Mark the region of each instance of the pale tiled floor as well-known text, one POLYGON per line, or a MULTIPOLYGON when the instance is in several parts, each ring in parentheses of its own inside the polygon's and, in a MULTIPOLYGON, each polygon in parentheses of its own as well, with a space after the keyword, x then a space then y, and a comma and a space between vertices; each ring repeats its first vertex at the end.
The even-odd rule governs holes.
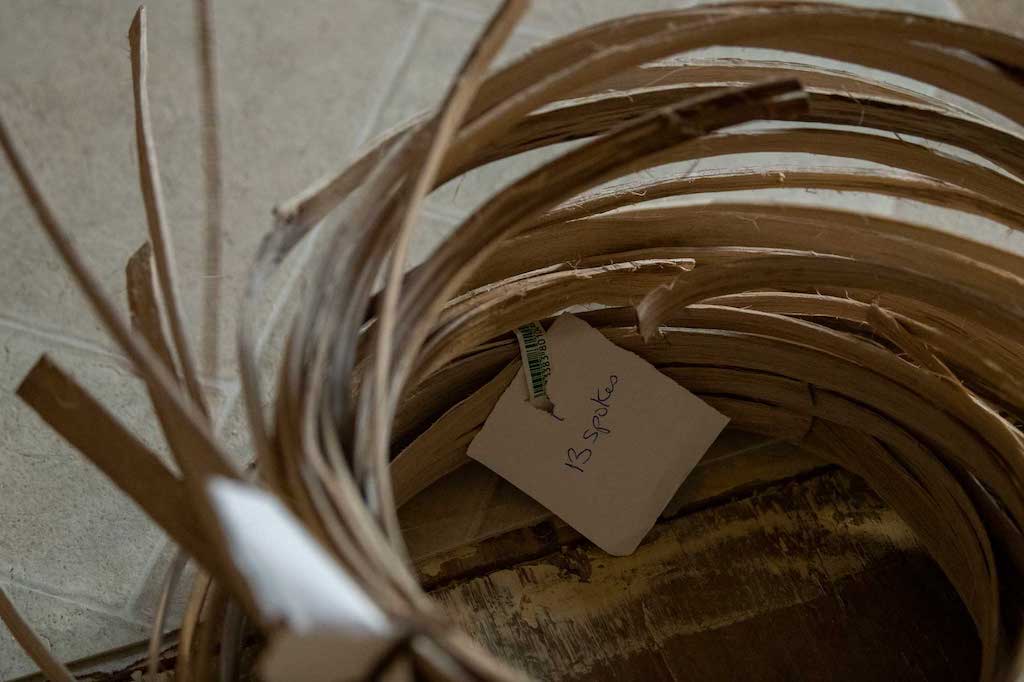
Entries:
MULTIPOLYGON (((152 425, 143 391, 85 306, 32 219, 6 165, 0 163, 0 262, 5 286, 0 294, 0 426, 0 582, 61 658, 72 659, 144 638, 156 591, 171 553, 163 535, 13 397, 14 388, 40 353, 50 353, 155 448, 163 447, 152 425)), ((224 355, 229 357, 241 278, 269 221, 269 207, 343 162, 373 135, 436 102, 495 0, 305 0, 301 1, 234 0, 216 3, 221 67, 227 222, 224 355)), ((136 5, 129 0, 3 0, 0 4, 0 108, 57 211, 95 272, 113 295, 124 298, 123 264, 146 236, 137 182, 126 31, 136 5)), ((185 279, 184 298, 190 319, 199 318, 201 218, 195 63, 190 2, 163 0, 149 6, 151 99, 168 211, 185 279)), ((506 51, 506 58, 554 35, 621 13, 689 4, 670 0, 538 0, 506 51)), ((432 197, 415 248, 420 257, 490 188, 501 185, 546 154, 542 152, 500 167, 488 167, 432 197)), ((233 363, 207 379, 221 431, 240 459, 247 457, 233 363)), ((302 266, 306 248, 282 274, 261 309, 268 319, 281 319, 305 284, 302 266)), ((0 634, 0 680, 33 669, 5 631, 0 634)), ((959 17, 952 0, 867 0, 863 3, 959 17)), ((266 362, 271 363, 281 335, 267 334, 262 346, 266 362)), ((876 198, 870 209, 888 213, 906 210, 876 198)))

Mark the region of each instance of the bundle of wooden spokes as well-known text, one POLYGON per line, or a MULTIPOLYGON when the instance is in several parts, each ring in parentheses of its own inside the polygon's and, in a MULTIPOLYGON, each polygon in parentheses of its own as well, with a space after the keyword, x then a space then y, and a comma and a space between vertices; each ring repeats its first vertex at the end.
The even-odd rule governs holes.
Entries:
MULTIPOLYGON (((730 417, 734 427, 791 441, 861 476, 907 521, 956 589, 976 625, 982 648, 980 680, 1013 679, 1023 670, 1019 591, 1024 585, 1024 345, 1024 258, 968 234, 835 208, 768 202, 643 203, 741 190, 791 188, 879 194, 943 207, 1020 231, 1024 223, 1024 41, 990 30, 922 16, 803 2, 745 2, 634 16, 602 23, 549 43, 499 70, 490 69, 526 4, 508 0, 485 30, 438 109, 393 132, 343 170, 279 206, 250 275, 238 335, 240 372, 254 450, 255 475, 239 472, 212 435, 177 296, 148 116, 144 14, 138 14, 131 33, 141 183, 152 240, 128 265, 130 324, 101 290, 50 209, 5 128, 0 128, 4 151, 45 229, 102 321, 145 382, 179 469, 175 473, 57 366, 43 357, 19 388, 19 395, 145 510, 202 569, 180 632, 178 679, 237 678, 242 648, 266 645, 265 675, 281 680, 295 651, 316 651, 332 661, 333 680, 385 676, 455 680, 520 677, 448 624, 407 567, 395 508, 466 461, 466 447, 519 366, 511 329, 583 304, 600 304, 582 316, 612 341, 637 353, 730 417), (408 244, 423 199, 438 186, 491 161, 570 140, 577 145, 491 196, 424 262, 406 272, 408 244), (318 271, 292 322, 269 414, 254 354, 252 304, 284 256, 321 224, 318 271), (919 80, 956 96, 941 100, 831 68, 736 59, 666 64, 658 60, 711 46, 765 47, 851 63, 919 80), (636 172, 679 162, 758 152, 794 152, 812 160, 802 168, 748 168, 650 180, 636 172), (820 156, 871 162, 872 169, 830 168, 820 156), (277 556, 285 546, 305 559, 300 572, 277 556), (786 126, 736 126, 759 121, 790 121, 786 126)), ((216 268, 220 219, 212 32, 203 24, 210 253, 216 268)), ((51 678, 70 678, 2 599, 0 613, 51 678)))

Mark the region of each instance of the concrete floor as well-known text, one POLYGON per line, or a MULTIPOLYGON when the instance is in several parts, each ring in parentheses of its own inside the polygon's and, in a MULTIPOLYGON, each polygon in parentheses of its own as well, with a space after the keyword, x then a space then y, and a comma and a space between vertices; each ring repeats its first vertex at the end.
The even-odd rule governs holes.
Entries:
MULTIPOLYGON (((0 163, 0 267, 5 285, 0 295, 0 582, 61 659, 74 659, 146 637, 156 592, 172 551, 163 535, 15 398, 12 391, 41 353, 50 353, 155 448, 162 449, 142 389, 89 312, 33 220, 6 165, 0 163)), ((494 4, 494 0, 311 0, 287 3, 268 0, 216 2, 221 68, 227 218, 223 355, 230 358, 235 307, 243 275, 269 222, 269 207, 342 163, 375 134, 434 103, 494 4)), ((136 170, 127 29, 136 5, 131 0, 4 0, 0 5, 0 109, 57 212, 109 292, 123 301, 125 260, 146 238, 136 170)), ((183 274, 186 312, 193 321, 200 317, 201 183, 191 3, 162 0, 149 6, 151 100, 168 212, 183 274)), ((506 58, 554 35, 625 12, 686 5, 669 0, 539 0, 510 44, 506 58)), ((502 185, 544 154, 535 154, 500 167, 489 167, 431 199, 417 240, 416 255, 422 257, 489 188, 502 185)), ((205 376, 220 431, 240 461, 247 458, 234 365, 228 361, 216 376, 205 376)), ((305 249, 280 277, 261 311, 270 322, 284 320, 291 300, 303 290, 305 249)), ((867 0, 861 4, 903 8, 951 17, 961 16, 951 0, 867 0)), ((0 632, 0 680, 33 669, 6 632, 0 632)), ((970 17, 1000 25, 1018 0, 990 0, 970 5, 970 17)), ((261 350, 269 366, 277 355, 281 335, 265 333, 261 350)), ((908 209, 873 196, 870 210, 901 215, 908 209)))

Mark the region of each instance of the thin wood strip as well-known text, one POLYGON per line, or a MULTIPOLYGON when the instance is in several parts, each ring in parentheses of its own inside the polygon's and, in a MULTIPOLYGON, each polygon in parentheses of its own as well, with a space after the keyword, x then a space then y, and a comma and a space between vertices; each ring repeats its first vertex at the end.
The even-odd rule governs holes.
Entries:
POLYGON ((212 581, 211 575, 201 571, 196 575, 188 601, 183 615, 177 650, 177 656, 175 672, 175 682, 195 682, 193 674, 193 654, 196 633, 199 623, 199 619, 211 587, 212 581))
POLYGON ((219 129, 219 114, 215 38, 212 4, 209 0, 195 0, 193 7, 196 25, 200 84, 200 118, 201 122, 206 225, 204 279, 203 337, 202 342, 205 373, 212 377, 217 375, 219 346, 219 317, 222 271, 222 231, 223 207, 219 129))
MULTIPOLYGON (((538 83, 550 74, 551 67, 585 59, 595 50, 606 49, 611 53, 615 46, 642 39, 664 29, 695 33, 690 17, 695 21, 724 14, 724 10, 713 8, 696 8, 688 10, 625 18, 594 26, 540 48, 496 73, 485 83, 471 113, 471 118, 476 119, 508 99, 508 93, 517 91, 522 83, 538 83)), ((843 7, 839 13, 854 13, 861 22, 879 22, 876 26, 857 35, 862 38, 884 34, 888 30, 907 31, 926 43, 934 41, 947 47, 965 47, 969 45, 987 56, 997 55, 1001 63, 1020 65, 1023 42, 999 33, 924 17, 843 7)), ((284 241, 290 241, 317 222, 352 190, 385 150, 392 146, 401 134, 424 123, 422 119, 381 142, 340 174, 326 177, 274 210, 282 230, 289 234, 284 241)), ((799 37, 787 45, 788 49, 799 50, 820 27, 810 26, 798 33, 799 37)), ((939 71, 944 74, 956 74, 966 61, 955 57, 939 71)), ((744 37, 753 39, 776 34, 759 26, 744 37)), ((811 6, 811 10, 836 15, 836 8, 821 4, 811 6)), ((955 76, 933 84, 942 87, 962 83, 955 76)), ((595 74, 595 81, 608 78, 616 70, 611 69, 595 74)), ((935 50, 933 57, 950 59, 949 51, 935 50)), ((458 145, 466 144, 471 150, 480 148, 460 138, 458 145)), ((886 65, 898 70, 903 60, 897 60, 886 65)), ((649 60, 641 57, 632 61, 636 64, 649 60)), ((844 25, 842 35, 851 35, 844 25)), ((794 5, 789 11, 802 11, 794 5)), ((558 97, 547 93, 553 102, 558 97)), ((910 50, 912 42, 904 41, 910 50)))
POLYGON ((426 317, 408 326, 411 330, 397 329, 398 338, 411 353, 407 363, 411 366, 433 316, 438 315, 441 306, 500 244, 502 239, 513 235, 522 223, 554 205, 559 195, 575 194, 617 177, 631 163, 668 146, 682 143, 721 128, 764 116, 798 115, 806 105, 796 83, 781 81, 689 100, 629 123, 617 131, 534 171, 497 195, 469 218, 418 273, 421 281, 411 283, 418 296, 409 296, 403 304, 401 319, 413 320, 419 311, 425 311, 426 317))
MULTIPOLYGON (((862 94, 898 99, 967 113, 940 97, 928 95, 888 83, 880 83, 838 69, 763 60, 726 59, 686 60, 685 64, 647 64, 624 71, 574 92, 575 96, 584 97, 608 90, 624 90, 689 83, 720 81, 733 85, 766 77, 770 71, 797 77, 808 88, 839 89, 858 97, 862 94)), ((846 42, 833 36, 825 40, 806 37, 800 40, 799 52, 804 55, 820 57, 890 72, 893 63, 900 62, 900 75, 931 84, 948 83, 951 66, 948 55, 939 53, 934 47, 921 44, 901 44, 894 46, 876 41, 868 50, 864 45, 846 42)), ((956 73, 961 76, 958 95, 975 102, 1001 100, 1000 109, 1019 121, 1022 109, 1020 104, 1009 100, 1005 94, 1014 88, 1013 81, 990 66, 962 59, 955 62, 956 73)), ((791 39, 763 36, 749 42, 748 47, 791 51, 791 39)))
POLYGON ((375 397, 375 409, 371 408, 374 438, 368 449, 372 454, 379 505, 378 513, 389 536, 398 547, 402 546, 391 479, 386 473, 393 410, 381 410, 379 405, 395 405, 398 397, 391 397, 389 383, 393 351, 392 337, 412 230, 422 201, 435 185, 439 170, 449 147, 491 63, 504 46, 528 5, 522 0, 506 0, 481 34, 475 46, 454 80, 443 104, 427 150, 414 181, 399 225, 390 259, 377 322, 376 369, 374 376, 374 392, 364 391, 367 401, 363 405, 370 406, 375 397))
POLYGON ((165 634, 165 628, 170 601, 176 593, 177 585, 182 573, 188 562, 188 556, 179 549, 171 560, 156 607, 148 645, 145 682, 157 682, 160 653, 165 634))
POLYGON ((712 297, 760 288, 777 289, 784 286, 796 287, 828 284, 834 286, 854 288, 886 288, 901 295, 925 301, 941 301, 967 319, 1011 338, 1018 334, 1017 304, 1007 301, 985 301, 976 293, 961 287, 931 279, 916 273, 902 272, 897 268, 875 264, 869 266, 852 259, 823 255, 779 255, 699 268, 684 274, 685 286, 664 287, 653 291, 637 306, 640 328, 646 338, 652 338, 661 319, 671 309, 712 297))
MULTIPOLYGON (((666 331, 661 342, 652 346, 644 346, 636 336, 622 330, 606 330, 613 340, 658 366, 680 361, 691 364, 700 362, 699 349, 703 349, 702 343, 715 344, 715 350, 707 351, 721 363, 727 361, 734 364, 741 360, 750 369, 779 372, 781 367, 786 366, 790 371, 805 373, 812 368, 810 357, 820 357, 824 363, 824 356, 808 356, 809 350, 800 351, 805 355, 798 360, 796 355, 785 365, 781 346, 776 345, 783 338, 794 344, 791 351, 821 347, 821 342, 815 343, 812 337, 806 337, 803 333, 786 337, 777 336, 786 328, 768 326, 772 319, 776 325, 785 323, 792 330, 805 332, 815 330, 818 335, 826 334, 836 343, 844 338, 816 325, 801 324, 779 316, 775 317, 738 310, 728 311, 705 307, 704 319, 695 315, 689 324, 697 328, 708 328, 709 323, 716 329, 732 320, 725 328, 731 330, 729 335, 713 338, 674 330, 666 331), (772 333, 777 338, 758 340, 758 336, 739 337, 735 334, 751 333, 763 335, 772 333), (766 347, 744 351, 742 343, 753 344, 764 343, 766 347)), ((891 402, 888 397, 905 389, 884 388, 883 383, 901 378, 908 387, 913 386, 918 395, 926 398, 905 397, 901 400, 908 406, 922 400, 936 400, 938 395, 952 396, 949 391, 945 391, 927 375, 909 374, 911 365, 902 368, 890 362, 884 371, 885 380, 881 383, 882 375, 875 378, 861 372, 856 380, 849 376, 846 383, 838 383, 831 376, 841 374, 837 369, 823 370, 816 375, 816 381, 829 390, 855 391, 851 394, 855 399, 878 406, 883 398, 895 415, 905 408, 898 402, 891 402), (870 392, 863 392, 862 387, 873 382, 879 384, 870 392), (922 387, 922 380, 929 388, 922 387), (938 393, 931 392, 938 387, 938 393)), ((1007 488, 1002 465, 992 464, 989 456, 984 454, 984 449, 969 445, 973 437, 951 422, 946 422, 952 430, 944 432, 951 442, 957 441, 961 444, 949 451, 951 456, 958 458, 973 448, 980 458, 971 465, 989 469, 982 477, 1008 495, 1007 500, 1020 495, 1007 488)), ((883 351, 873 351, 870 345, 853 345, 849 338, 848 351, 860 351, 846 357, 857 365, 844 365, 850 372, 854 366, 875 366, 883 351), (875 356, 876 363, 872 364, 862 352, 875 356)), ((914 428, 920 424, 928 424, 932 432, 923 436, 930 437, 941 430, 943 419, 938 412, 932 412, 930 407, 921 405, 915 408, 929 412, 928 416, 921 414, 904 420, 907 428, 914 428)), ((1003 445, 1018 453, 1020 446, 1010 442, 1003 445)), ((949 403, 940 401, 941 409, 949 409, 949 403)), ((405 452, 417 452, 410 446, 405 452)), ((1019 517, 1021 506, 1017 502, 1018 512, 1019 517)), ((411 461, 404 466, 414 466, 411 461)), ((470 409, 468 405, 459 410, 470 409)))
MULTIPOLYGON (((1024 258, 1011 251, 998 249, 958 235, 900 220, 837 209, 786 203, 718 202, 710 205, 696 205, 626 211, 602 217, 539 228, 499 246, 465 286, 476 290, 517 274, 564 263, 576 263, 606 254, 691 246, 709 262, 713 262, 710 249, 717 246, 806 250, 902 264, 909 268, 918 263, 955 281, 965 281, 980 289, 1011 292, 1024 280, 1024 258), (913 242, 918 245, 913 253, 898 253, 902 245, 913 242)), ((678 257, 687 253, 683 250, 672 253, 678 257)))
POLYGON ((148 61, 145 7, 139 7, 129 30, 135 111, 136 144, 138 153, 140 185, 161 293, 182 375, 189 394, 201 412, 207 414, 206 404, 185 326, 185 316, 181 305, 171 236, 167 223, 149 110, 148 85, 148 61))
MULTIPOLYGON (((183 474, 192 503, 198 506, 200 519, 209 537, 219 537, 219 530, 204 487, 206 478, 212 474, 237 478, 232 466, 215 444, 205 417, 194 404, 183 395, 174 380, 145 340, 134 336, 81 258, 53 214, 14 146, 4 122, 0 118, 0 144, 41 226, 65 263, 102 323, 145 380, 153 386, 156 409, 163 411, 175 420, 175 428, 164 431, 183 474)), ((234 594, 245 604, 249 604, 247 590, 241 579, 233 569, 229 559, 220 547, 220 564, 228 566, 222 576, 231 583, 234 594)))
MULTIPOLYGON (((1015 133, 969 115, 958 114, 941 108, 864 95, 854 96, 843 91, 808 89, 809 110, 798 118, 803 122, 854 126, 916 136, 959 147, 990 160, 1019 178, 1024 177, 1024 164, 1019 157, 1024 141, 1015 133)), ((620 95, 616 93, 527 116, 506 139, 505 147, 494 150, 483 158, 488 161, 548 145, 604 134, 610 129, 648 111, 687 97, 721 90, 727 87, 721 83, 697 83, 620 95)), ((460 167, 460 173, 469 169, 460 167)))
POLYGON ((173 379, 149 345, 131 333, 123 320, 92 274, 85 265, 64 230, 57 221, 16 150, 5 125, 0 119, 0 139, 6 156, 42 227, 77 282, 102 323, 145 380, 155 386, 158 399, 175 418, 179 428, 167 434, 175 454, 186 476, 191 472, 208 472, 235 478, 235 473, 225 457, 218 451, 204 417, 181 393, 173 379))
POLYGON ((206 565, 216 565, 209 539, 194 512, 183 484, 146 445, 124 427, 82 386, 44 355, 33 367, 17 389, 18 396, 58 433, 90 461, 157 523, 173 540, 206 565))
POLYGON ((3 589, 0 587, 0 618, 19 644, 52 682, 74 682, 75 678, 53 655, 39 637, 21 616, 3 589))
POLYGON ((712 59, 687 59, 665 63, 644 64, 612 75, 589 84, 571 94, 581 98, 610 91, 646 90, 657 87, 661 88, 683 84, 718 82, 734 87, 770 78, 789 77, 799 79, 805 88, 834 88, 841 84, 846 87, 855 95, 866 95, 904 99, 909 102, 934 105, 935 98, 887 83, 882 83, 837 69, 785 61, 753 60, 738 58, 721 57, 712 59))
MULTIPOLYGON (((168 371, 175 372, 174 360, 164 332, 158 297, 156 293, 151 265, 151 247, 147 241, 129 260, 126 270, 128 300, 132 329, 141 335, 153 349, 168 371)), ((156 388, 151 381, 144 379, 157 418, 165 434, 176 429, 176 416, 166 409, 156 393, 156 388)))
POLYGON ((551 211, 537 227, 590 217, 613 210, 654 200, 708 193, 767 189, 806 189, 879 194, 956 210, 1001 223, 1011 229, 1024 230, 1024 212, 993 201, 990 197, 940 181, 866 169, 831 168, 819 166, 815 168, 791 167, 767 170, 751 167, 733 170, 702 171, 679 178, 623 184, 584 197, 551 211))
POLYGON ((917 364, 958 385, 959 381, 946 365, 923 343, 914 337, 894 316, 879 305, 875 304, 868 308, 867 321, 875 328, 912 357, 917 364))
MULTIPOLYGON (((1018 69, 1024 62, 1024 42, 1006 34, 933 17, 817 3, 751 4, 660 12, 603 22, 556 41, 500 71, 482 91, 477 110, 492 115, 535 108, 539 101, 550 101, 570 90, 573 83, 595 79, 631 66, 693 49, 716 45, 762 45, 764 40, 772 40, 771 46, 799 52, 818 35, 829 40, 842 35, 846 44, 853 42, 866 48, 872 44, 921 43, 963 50, 1018 69), (522 83, 537 84, 520 93, 513 105, 503 98, 522 83), (571 64, 564 71, 551 75, 544 70, 551 64, 571 64)), ((946 57, 949 68, 944 83, 930 83, 957 91, 956 77, 962 58, 936 54, 935 59, 946 57)), ((903 60, 887 64, 887 70, 902 74, 903 60)))
POLYGON ((468 446, 470 434, 475 435, 475 430, 482 425, 496 402, 518 372, 520 364, 513 359, 497 376, 467 398, 450 409, 391 461, 390 468, 396 491, 396 504, 399 508, 412 497, 430 484, 448 474, 463 463, 463 459, 453 460, 436 457, 448 444, 468 446))
POLYGON ((126 288, 132 328, 143 336, 170 373, 176 372, 173 356, 164 334, 162 319, 152 271, 152 249, 149 242, 145 242, 130 258, 126 267, 126 288))
MULTIPOLYGON (((1022 183, 1009 176, 972 162, 908 141, 866 132, 815 128, 789 128, 781 130, 764 130, 718 133, 706 136, 692 144, 673 148, 654 158, 650 167, 738 154, 769 153, 790 153, 837 157, 878 163, 896 170, 907 171, 963 188, 1015 212, 1024 210, 1020 197, 1022 183)), ((537 220, 539 225, 558 219, 560 208, 537 220)))
MULTIPOLYGON (((958 283, 933 279, 890 259, 861 260, 810 252, 761 249, 742 259, 723 259, 697 268, 691 273, 680 267, 666 269, 660 261, 647 261, 652 264, 641 269, 633 262, 532 276, 507 289, 497 288, 460 301, 446 312, 443 326, 437 330, 424 350, 424 361, 418 373, 426 376, 463 352, 505 330, 554 313, 568 306, 594 302, 606 305, 621 305, 623 301, 643 294, 644 287, 653 287, 639 306, 639 311, 658 295, 692 291, 692 285, 687 280, 702 272, 701 281, 715 279, 718 289, 688 301, 697 302, 703 299, 760 288, 812 288, 828 285, 836 287, 877 289, 886 284, 902 296, 939 306, 953 307, 964 320, 986 325, 1004 338, 1014 339, 1014 303, 1006 300, 999 287, 993 286, 988 292, 958 283), (758 286, 756 280, 730 279, 730 269, 757 269, 765 280, 758 286), (793 265, 797 272, 790 272, 779 264, 793 265)), ((667 302, 660 305, 658 314, 663 316, 680 307, 667 302)))

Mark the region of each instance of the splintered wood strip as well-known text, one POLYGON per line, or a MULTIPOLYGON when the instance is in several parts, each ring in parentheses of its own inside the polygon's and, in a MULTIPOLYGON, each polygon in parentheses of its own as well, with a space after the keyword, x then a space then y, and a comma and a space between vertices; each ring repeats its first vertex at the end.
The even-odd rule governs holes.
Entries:
POLYGON ((684 244, 705 257, 698 264, 714 262, 713 253, 700 247, 746 247, 803 250, 858 258, 939 273, 954 281, 966 282, 995 291, 1012 291, 1024 281, 1024 259, 1014 253, 990 247, 967 238, 893 219, 828 208, 785 204, 721 203, 716 204, 633 210, 595 218, 537 228, 498 247, 465 285, 468 290, 483 287, 514 275, 562 263, 575 264, 598 255, 644 251, 649 259, 658 252, 653 249, 678 247, 674 254, 687 254, 684 244), (903 252, 902 247, 914 242, 914 253, 903 252))
MULTIPOLYGON (((410 285, 417 295, 410 295, 403 306, 401 319, 417 321, 395 330, 411 353, 418 352, 443 303, 462 286, 480 264, 507 238, 512 236, 537 214, 556 205, 561 195, 576 194, 620 176, 633 163, 668 146, 680 144, 721 128, 759 118, 797 116, 806 108, 806 101, 796 82, 774 81, 761 85, 698 97, 646 115, 532 172, 499 193, 467 219, 424 265, 410 285)), ((441 342, 444 334, 431 336, 432 343, 441 342)), ((414 360, 411 356, 407 364, 412 365, 414 360)))
POLYGON ((867 321, 876 329, 905 352, 919 365, 955 383, 960 383, 955 374, 923 343, 917 339, 890 313, 876 304, 868 307, 867 321))
MULTIPOLYGON (((782 130, 762 130, 718 133, 706 136, 690 145, 684 145, 668 150, 653 159, 652 166, 705 159, 735 154, 768 153, 794 153, 852 159, 881 164, 896 170, 910 171, 975 193, 1016 212, 1024 211, 1020 196, 1022 183, 1011 177, 978 164, 911 142, 866 132, 812 128, 789 128, 782 130)), ((540 217, 536 223, 540 225, 560 219, 562 209, 557 209, 550 214, 540 217)), ((570 211, 571 204, 563 210, 570 211)))
MULTIPOLYGON (((753 28, 758 35, 790 36, 789 48, 800 51, 800 42, 814 35, 832 36, 840 34, 867 46, 883 34, 887 43, 899 40, 930 42, 941 42, 948 37, 952 46, 963 47, 984 56, 999 54, 1000 59, 1019 65, 1024 62, 1024 43, 999 37, 988 43, 981 33, 972 33, 952 23, 909 22, 869 11, 834 11, 815 6, 789 8, 780 5, 771 11, 752 15, 739 11, 725 13, 694 26, 686 22, 665 22, 660 31, 626 45, 628 34, 610 22, 616 30, 598 39, 593 34, 589 36, 600 49, 575 61, 561 62, 568 65, 552 74, 517 81, 531 84, 499 102, 468 127, 465 134, 466 149, 479 148, 479 139, 510 118, 518 118, 577 89, 580 84, 639 64, 700 47, 735 44, 737 36, 749 36, 753 28)), ((956 78, 950 78, 939 87, 947 86, 954 92, 961 90, 956 78)), ((887 66, 895 73, 901 71, 898 63, 887 66)), ((534 63, 541 61, 534 52, 534 63)))
POLYGON ((659 199, 732 191, 780 189, 803 189, 880 194, 952 209, 1001 223, 1012 229, 1024 231, 1024 212, 993 201, 987 196, 943 182, 865 169, 818 168, 792 168, 765 170, 754 167, 725 171, 703 171, 680 178, 624 184, 583 197, 544 216, 538 227, 587 218, 616 209, 659 199))
POLYGON ((757 61, 734 58, 689 59, 667 63, 647 64, 614 74, 608 78, 597 81, 574 93, 580 97, 587 97, 604 92, 615 91, 644 90, 657 87, 661 88, 686 83, 701 83, 720 82, 725 86, 735 86, 759 81, 768 78, 789 77, 798 79, 807 88, 835 88, 840 85, 856 96, 865 95, 895 98, 922 104, 935 104, 935 98, 888 84, 876 82, 853 74, 834 69, 789 62, 761 60, 757 61))
MULTIPOLYGON (((162 361, 168 370, 178 376, 171 351, 164 334, 160 303, 155 288, 152 269, 152 256, 150 244, 146 242, 129 260, 126 270, 127 290, 132 329, 141 334, 162 361)), ((154 412, 165 433, 176 428, 176 418, 174 414, 165 409, 158 396, 153 395, 155 388, 150 381, 145 381, 154 408, 154 412)))
POLYGON ((131 256, 126 267, 126 288, 132 328, 143 336, 166 367, 172 374, 176 371, 172 354, 164 333, 158 298, 155 289, 154 276, 152 270, 152 249, 150 243, 146 242, 131 256))
MULTIPOLYGON (((1012 101, 1006 94, 1017 86, 1012 75, 1006 71, 967 58, 951 63, 941 47, 931 45, 913 44, 894 45, 880 40, 867 50, 857 43, 823 38, 809 40, 803 48, 807 53, 828 54, 831 59, 854 63, 888 72, 894 59, 899 60, 901 75, 935 85, 942 90, 952 92, 949 67, 954 66, 960 78, 955 91, 957 95, 1016 121, 1021 121, 1021 103, 1012 101)), ((941 106, 954 110, 959 108, 941 93, 926 98, 933 103, 941 101, 941 106)))
POLYGON ((0 587, 0 618, 7 627, 13 637, 52 682, 74 682, 75 678, 53 655, 27 622, 22 618, 4 590, 0 587))
MULTIPOLYGON (((907 46, 907 53, 914 53, 916 44, 965 50, 990 61, 996 72, 1002 66, 1019 68, 1024 60, 1024 41, 1011 35, 943 19, 889 11, 814 3, 771 3, 767 2, 698 7, 616 18, 557 39, 498 72, 482 90, 474 114, 493 109, 510 92, 518 91, 521 83, 543 83, 549 64, 575 64, 597 55, 605 60, 591 69, 606 76, 631 55, 615 58, 612 51, 631 52, 632 45, 650 36, 660 36, 667 45, 658 44, 636 60, 636 64, 707 45, 733 45, 760 46, 771 40, 770 47, 798 52, 836 45, 836 49, 848 49, 850 44, 858 46, 857 59, 869 59, 873 47, 907 46), (744 24, 752 29, 744 32, 740 28, 744 24), (721 27, 740 29, 730 33, 721 27)), ((965 59, 955 54, 935 54, 934 59, 945 59, 946 68, 938 71, 946 83, 959 87, 956 76, 965 59)), ((899 73, 908 68, 907 59, 883 63, 884 70, 899 73)))
MULTIPOLYGON (((767 249, 751 253, 745 258, 731 258, 697 268, 691 274, 680 268, 666 269, 658 262, 642 261, 532 276, 507 289, 497 289, 479 296, 480 305, 472 306, 463 301, 457 311, 450 312, 446 319, 447 326, 440 329, 424 355, 429 359, 423 371, 429 373, 463 351, 507 329, 553 314, 569 306, 587 302, 597 302, 607 305, 619 305, 645 287, 671 287, 680 281, 679 272, 687 278, 702 271, 710 278, 727 268, 753 267, 753 263, 768 262, 814 263, 821 267, 817 284, 808 284, 809 274, 794 273, 785 283, 790 288, 821 286, 824 282, 844 288, 877 288, 877 284, 888 282, 892 289, 910 298, 932 303, 937 306, 959 301, 958 314, 965 320, 991 319, 995 313, 1007 324, 1013 317, 1012 304, 1002 313, 996 313, 995 308, 982 311, 973 308, 985 300, 998 307, 1005 303, 997 286, 991 294, 983 295, 980 291, 944 281, 931 287, 929 278, 896 265, 886 265, 808 252, 767 249), (876 274, 890 273, 885 280, 862 274, 869 270, 876 274), (838 264, 833 272, 825 263, 834 262, 838 264), (642 269, 636 264, 646 262, 654 264, 642 269), (859 279, 846 279, 838 272, 849 271, 845 276, 859 279), (828 269, 832 278, 820 273, 828 269), (528 291, 532 298, 523 298, 528 291)), ((747 290, 740 279, 726 290, 712 292, 706 298, 747 290)), ((1007 326, 997 333, 1009 340, 1015 337, 1007 326)), ((752 288, 774 288, 771 283, 765 282, 752 288)), ((672 289, 654 289, 650 295, 672 289)))
MULTIPOLYGON (((957 107, 937 96, 930 96, 886 83, 878 83, 856 75, 824 67, 766 61, 752 62, 740 59, 719 59, 715 60, 688 60, 682 63, 643 65, 620 73, 573 93, 581 98, 609 90, 625 90, 719 81, 732 85, 764 78, 769 70, 798 77, 809 89, 830 89, 844 91, 856 97, 863 95, 895 99, 957 111, 957 107)), ((886 71, 898 60, 901 75, 932 84, 949 83, 950 56, 932 47, 918 44, 900 45, 873 44, 869 50, 858 44, 848 44, 831 36, 828 40, 801 39, 799 52, 886 71)), ((975 102, 1001 100, 1000 108, 1019 120, 1022 110, 1021 105, 1006 98, 1006 91, 1014 87, 1012 80, 987 66, 961 59, 955 62, 959 81, 959 95, 975 102)), ((786 51, 789 38, 775 39, 765 35, 757 47, 786 51)))
POLYGON ((186 329, 184 312, 181 306, 172 240, 166 217, 150 116, 147 84, 148 60, 145 7, 139 7, 129 30, 135 111, 136 148, 138 152, 140 187, 143 198, 161 293, 184 381, 190 396, 200 411, 206 414, 207 409, 186 329))
POLYGON ((698 268, 677 277, 675 285, 654 290, 637 306, 640 328, 646 339, 656 334, 659 323, 671 309, 717 296, 751 290, 825 285, 858 289, 885 289, 893 293, 954 310, 967 321, 990 328, 1009 338, 1020 338, 1019 306, 1015 302, 994 300, 977 290, 934 279, 913 271, 836 256, 835 255, 774 255, 698 268))
MULTIPOLYGON (((865 95, 854 96, 842 91, 810 89, 808 93, 809 109, 797 119, 804 122, 854 126, 916 136, 956 146, 990 160, 1018 177, 1024 177, 1024 163, 1019 158, 1024 142, 1017 134, 970 116, 946 111, 942 108, 913 104, 865 95)), ((583 102, 528 116, 509 137, 508 148, 495 151, 488 161, 547 145, 599 135, 647 111, 687 97, 723 90, 723 84, 692 84, 648 91, 606 95, 583 102)))
POLYGON ((465 351, 507 329, 513 329, 536 319, 546 317, 582 301, 612 306, 628 305, 656 287, 669 285, 693 263, 687 259, 667 260, 628 261, 600 267, 539 275, 528 278, 508 289, 499 289, 467 299, 452 309, 446 310, 442 323, 424 349, 424 364, 417 370, 423 375, 431 374, 465 351))

